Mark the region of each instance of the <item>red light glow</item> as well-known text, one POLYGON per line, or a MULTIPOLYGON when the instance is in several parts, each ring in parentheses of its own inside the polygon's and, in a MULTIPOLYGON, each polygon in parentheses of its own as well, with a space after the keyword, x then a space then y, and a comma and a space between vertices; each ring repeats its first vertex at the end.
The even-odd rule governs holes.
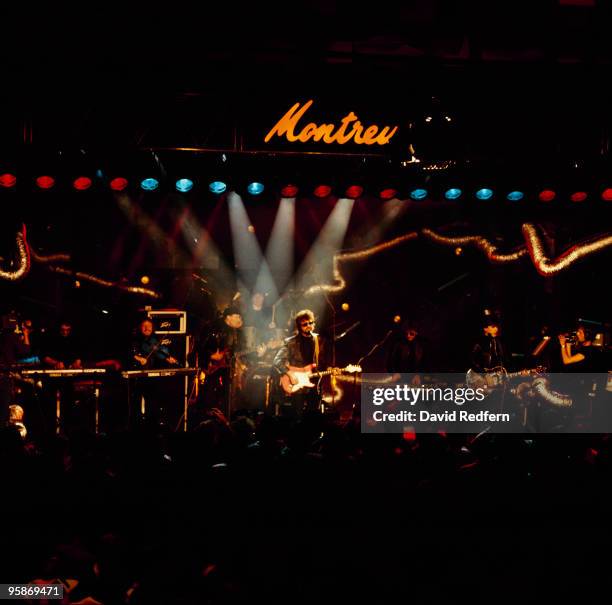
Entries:
POLYGON ((331 193, 331 187, 327 185, 318 185, 314 190, 314 194, 316 197, 323 198, 328 197, 331 193))
POLYGON ((539 193, 539 197, 540 201, 545 202, 549 202, 553 201, 556 197, 556 192, 552 190, 544 190, 539 193))
POLYGON ((346 197, 349 199, 356 199, 360 197, 363 193, 363 187, 362 187, 358 185, 352 185, 347 188, 346 193, 346 197))
POLYGON ((579 191, 571 194, 570 198, 572 202, 584 202, 587 198, 587 193, 585 192, 579 191))
POLYGON ((0 175, 0 186, 4 187, 5 188, 11 188, 15 186, 17 180, 15 175, 9 173, 5 173, 5 174, 0 175))
POLYGON ((91 179, 88 177, 82 177, 75 178, 73 185, 74 189, 81 191, 87 190, 91 187, 92 183, 91 179))
POLYGON ((297 196, 299 189, 296 185, 292 184, 288 184, 281 189, 281 196, 285 198, 294 198, 297 196))
POLYGON ((122 177, 116 177, 110 181, 110 188, 115 191, 123 191, 128 185, 128 180, 122 177))
POLYGON ((396 197, 398 192, 396 189, 390 188, 385 188, 387 189, 383 189, 380 193, 380 198, 383 200, 390 200, 396 197))
POLYGON ((51 189, 55 184, 55 180, 52 176, 44 175, 40 176, 36 179, 36 183, 39 188, 45 190, 51 189))

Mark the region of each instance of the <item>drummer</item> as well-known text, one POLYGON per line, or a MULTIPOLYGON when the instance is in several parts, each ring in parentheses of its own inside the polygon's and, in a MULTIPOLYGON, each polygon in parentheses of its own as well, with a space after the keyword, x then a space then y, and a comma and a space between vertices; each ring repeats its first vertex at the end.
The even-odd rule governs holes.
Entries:
POLYGON ((271 308, 265 305, 265 294, 259 291, 252 292, 249 306, 245 311, 245 334, 247 342, 245 346, 249 349, 256 349, 270 340, 272 336, 272 332, 270 328, 271 316, 271 308))

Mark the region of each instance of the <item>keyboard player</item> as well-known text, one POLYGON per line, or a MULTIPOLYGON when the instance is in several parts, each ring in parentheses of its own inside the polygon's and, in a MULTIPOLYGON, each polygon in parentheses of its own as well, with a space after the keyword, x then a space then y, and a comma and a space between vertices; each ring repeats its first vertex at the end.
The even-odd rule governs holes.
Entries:
POLYGON ((66 320, 61 322, 58 332, 52 335, 43 345, 42 361, 46 367, 58 370, 71 368, 76 369, 82 368, 82 357, 81 348, 73 333, 73 327, 70 321, 66 320))
MULTIPOLYGON (((81 400, 76 391, 74 377, 68 377, 63 380, 43 380, 43 389, 41 399, 41 409, 46 431, 69 431, 74 428, 79 428, 83 421, 83 411, 80 405, 81 400), (60 415, 57 408, 61 408, 61 428, 60 425, 60 415)), ((54 331, 47 334, 41 345, 40 357, 42 362, 43 369, 54 370, 81 370, 83 366, 82 347, 74 333, 73 324, 69 319, 63 319, 54 331)))
POLYGON ((131 353, 131 364, 134 369, 148 369, 171 366, 177 366, 178 362, 170 353, 167 347, 161 344, 158 338, 154 333, 153 324, 150 319, 143 319, 139 325, 137 334, 132 344, 131 353))
MULTIPOLYGON (((154 426, 162 425, 167 423, 168 409, 174 403, 171 386, 166 381, 160 382, 156 378, 151 379, 144 377, 135 379, 129 393, 130 423, 132 427, 143 423, 154 426)), ((130 364, 133 369, 142 370, 149 370, 172 367, 178 367, 178 361, 171 354, 168 348, 162 344, 154 333, 153 323, 150 319, 146 318, 139 323, 136 335, 132 343, 130 364)))

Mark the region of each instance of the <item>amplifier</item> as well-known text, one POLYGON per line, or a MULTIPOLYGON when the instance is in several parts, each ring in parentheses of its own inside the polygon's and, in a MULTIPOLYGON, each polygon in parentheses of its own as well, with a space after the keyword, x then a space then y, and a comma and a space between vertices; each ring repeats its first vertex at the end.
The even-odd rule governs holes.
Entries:
POLYGON ((148 317, 152 320, 155 334, 186 334, 187 320, 185 311, 173 310, 151 310, 147 312, 148 317))
POLYGON ((176 359, 181 367, 187 367, 189 363, 190 336, 185 334, 166 334, 157 332, 160 344, 168 348, 170 355, 176 359))

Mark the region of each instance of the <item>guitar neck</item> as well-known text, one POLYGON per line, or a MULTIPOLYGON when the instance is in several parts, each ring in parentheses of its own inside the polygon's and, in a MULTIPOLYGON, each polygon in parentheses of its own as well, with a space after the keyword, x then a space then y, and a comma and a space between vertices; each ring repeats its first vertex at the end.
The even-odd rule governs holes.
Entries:
POLYGON ((538 372, 535 370, 523 370, 521 371, 513 372, 506 375, 508 378, 512 378, 520 376, 527 376, 538 372))
POLYGON ((313 378, 317 378, 325 376, 334 373, 335 369, 330 369, 328 370, 312 373, 309 375, 313 378))

